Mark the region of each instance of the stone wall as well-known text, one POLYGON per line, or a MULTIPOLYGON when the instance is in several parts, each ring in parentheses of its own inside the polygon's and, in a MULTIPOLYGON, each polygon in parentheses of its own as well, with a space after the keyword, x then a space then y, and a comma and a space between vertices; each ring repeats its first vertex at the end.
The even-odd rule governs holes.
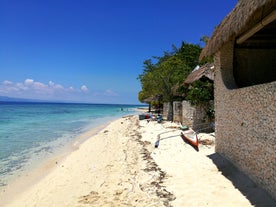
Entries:
POLYGON ((276 121, 276 81, 264 84, 241 88, 237 88, 235 82, 233 75, 233 50, 234 40, 223 46, 221 50, 215 55, 215 89, 216 145, 216 151, 224 156, 248 175, 259 185, 266 189, 276 199, 276 135, 275 131, 276 121))
POLYGON ((177 101, 173 102, 173 107, 167 102, 163 104, 163 118, 167 120, 170 113, 170 110, 173 110, 173 118, 171 119, 175 122, 181 122, 183 126, 184 125, 191 127, 196 131, 205 132, 211 132, 215 129, 210 125, 213 124, 214 120, 211 120, 207 117, 206 112, 207 108, 212 107, 213 107, 214 103, 213 101, 209 101, 209 105, 203 106, 191 106, 191 104, 187 101, 177 101))
POLYGON ((182 104, 182 124, 188 126, 192 127, 193 126, 193 122, 195 111, 196 110, 195 107, 191 106, 191 104, 187 101, 183 101, 182 104))
POLYGON ((210 100, 209 105, 201 106, 191 106, 191 104, 187 101, 183 101, 182 104, 182 124, 191 127, 196 131, 205 132, 209 132, 213 131, 213 127, 212 129, 211 125, 214 121, 215 120, 210 120, 207 116, 206 112, 208 108, 213 106, 213 101, 211 101, 210 100))
POLYGON ((169 102, 165 102, 164 104, 163 102, 163 112, 162 116, 163 114, 163 119, 168 120, 172 119, 171 118, 171 115, 170 115, 172 112, 172 107, 170 103, 169 102))
POLYGON ((173 121, 176 122, 181 122, 182 120, 182 102, 178 101, 174 101, 176 102, 173 102, 173 121))

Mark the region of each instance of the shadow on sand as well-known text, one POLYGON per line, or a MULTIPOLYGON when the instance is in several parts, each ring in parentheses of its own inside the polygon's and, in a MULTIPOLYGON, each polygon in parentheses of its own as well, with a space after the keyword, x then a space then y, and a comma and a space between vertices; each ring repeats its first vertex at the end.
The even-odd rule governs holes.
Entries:
POLYGON ((258 187, 256 183, 252 181, 249 177, 242 172, 229 161, 217 153, 215 153, 208 156, 213 162, 225 177, 230 180, 235 187, 236 188, 248 199, 253 206, 260 207, 275 207, 276 205, 276 200, 275 200, 264 190, 260 187, 258 187))

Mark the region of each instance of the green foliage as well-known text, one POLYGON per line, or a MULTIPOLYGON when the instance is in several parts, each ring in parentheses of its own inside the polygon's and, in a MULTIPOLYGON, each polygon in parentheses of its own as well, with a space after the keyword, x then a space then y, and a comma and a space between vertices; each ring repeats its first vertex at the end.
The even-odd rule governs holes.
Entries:
POLYGON ((203 80, 198 80, 193 83, 187 93, 187 95, 186 99, 189 100, 192 105, 203 105, 207 106, 206 112, 206 116, 211 120, 214 120, 215 116, 214 105, 209 103, 210 101, 214 99, 214 93, 213 82, 212 82, 208 80, 202 81, 203 80))
POLYGON ((174 101, 174 95, 175 91, 173 90, 174 86, 178 85, 182 85, 184 81, 195 66, 199 64, 198 59, 202 48, 198 45, 190 44, 183 42, 181 46, 178 50, 173 44, 173 52, 165 52, 163 57, 153 57, 155 61, 151 59, 144 61, 144 68, 143 73, 139 75, 138 79, 140 80, 142 86, 142 90, 139 94, 138 97, 141 102, 146 98, 160 94, 162 95, 163 101, 170 102, 174 101))
POLYGON ((180 57, 183 61, 186 67, 186 72, 188 72, 187 76, 198 64, 199 64, 198 59, 202 49, 199 45, 189 44, 182 42, 182 44, 180 48, 177 52, 176 55, 180 57))
POLYGON ((209 37, 205 35, 203 35, 200 39, 200 41, 204 43, 206 45, 208 43, 209 39, 209 37))
POLYGON ((215 114, 214 105, 212 105, 212 107, 207 108, 206 112, 206 116, 211 120, 214 120, 215 118, 215 114))
POLYGON ((142 101, 149 97, 146 93, 147 92, 143 90, 138 93, 138 98, 140 102, 144 102, 142 101))
POLYGON ((210 100, 213 100, 214 96, 213 83, 209 81, 205 81, 197 80, 199 81, 195 81, 191 86, 190 90, 188 91, 186 99, 190 101, 192 105, 199 105, 204 104, 210 100))
MULTIPOLYGON (((144 60, 144 67, 143 72, 137 79, 141 81, 142 90, 139 92, 138 97, 141 102, 150 97, 155 97, 158 95, 162 95, 161 105, 163 101, 171 103, 176 100, 180 101, 184 99, 189 100, 194 105, 206 105, 206 103, 213 99, 213 83, 207 80, 201 80, 195 81, 190 87, 184 85, 184 81, 194 68, 198 65, 208 62, 212 62, 212 57, 205 59, 199 63, 198 60, 202 49, 199 45, 189 44, 182 42, 181 48, 172 45, 172 52, 164 52, 163 57, 153 57, 153 59, 144 60)), ((209 107, 206 112, 206 116, 211 119, 214 119, 214 108, 209 107)), ((159 101, 152 101, 151 104, 155 105, 159 105, 159 101)), ((201 41, 208 41, 208 37, 204 36, 201 41)), ((172 114, 169 115, 172 119, 172 114)))
MULTIPOLYGON (((144 68, 143 73, 139 75, 137 79, 140 80, 142 88, 138 95, 139 100, 142 102, 146 99, 152 97, 159 95, 163 96, 161 102, 172 102, 177 100, 180 101, 184 99, 189 100, 192 105, 203 105, 207 106, 206 115, 209 119, 214 119, 214 109, 212 105, 209 105, 209 101, 214 99, 214 90, 213 83, 208 80, 201 80, 195 81, 191 86, 184 85, 184 81, 187 77, 197 65, 201 65, 207 62, 212 62, 212 57, 206 58, 199 63, 198 59, 202 49, 199 45, 189 44, 182 42, 181 47, 172 46, 172 52, 164 52, 163 57, 153 57, 153 59, 144 60, 144 68)), ((159 107, 160 102, 155 100, 150 103, 159 107)), ((207 42, 209 37, 203 36, 201 41, 207 42)))
MULTIPOLYGON (((204 65, 205 63, 209 63, 213 62, 213 56, 208 56, 210 57, 204 57, 201 61, 201 65, 204 65)), ((209 40, 209 37, 205 35, 203 35, 200 39, 200 41, 204 43, 205 46, 208 42, 209 40)))

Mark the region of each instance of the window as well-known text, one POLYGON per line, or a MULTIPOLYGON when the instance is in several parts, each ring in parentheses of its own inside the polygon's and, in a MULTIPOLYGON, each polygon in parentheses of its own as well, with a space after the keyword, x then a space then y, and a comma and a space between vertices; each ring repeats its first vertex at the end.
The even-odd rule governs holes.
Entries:
POLYGON ((264 27, 246 40, 240 44, 236 44, 234 50, 234 67, 233 71, 235 80, 238 87, 244 87, 276 81, 276 21, 274 21, 264 27))

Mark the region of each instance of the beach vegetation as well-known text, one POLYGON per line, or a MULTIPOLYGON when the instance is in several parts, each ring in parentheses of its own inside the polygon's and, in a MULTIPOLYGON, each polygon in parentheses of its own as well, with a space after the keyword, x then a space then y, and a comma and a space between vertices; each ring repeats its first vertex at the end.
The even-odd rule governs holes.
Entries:
MULTIPOLYGON (((138 99, 142 102, 150 97, 156 97, 161 94, 162 98, 161 102, 168 102, 172 105, 173 101, 188 100, 193 104, 200 104, 207 100, 212 100, 213 96, 213 84, 207 81, 197 81, 190 87, 184 84, 183 85, 184 81, 196 66, 206 62, 199 62, 199 56, 202 49, 199 45, 182 42, 180 47, 178 49, 174 44, 172 47, 172 51, 168 51, 164 52, 163 56, 159 57, 153 57, 144 61, 143 64, 143 72, 138 76, 138 80, 140 80, 142 88, 138 95, 138 99)), ((207 41, 207 37, 203 38, 207 41)))
POLYGON ((191 84, 191 86, 187 93, 186 100, 189 100, 192 105, 202 105, 209 101, 209 100, 213 100, 214 98, 213 82, 211 81, 205 80, 207 81, 197 80, 191 84))
POLYGON ((143 64, 144 64, 143 73, 139 75, 138 79, 140 80, 142 88, 138 96, 139 99, 142 103, 145 98, 159 94, 162 94, 163 100, 167 102, 173 101, 175 94, 174 88, 176 85, 180 86, 192 70, 198 63, 198 58, 202 48, 198 45, 190 44, 183 42, 179 49, 174 45, 172 46, 173 52, 164 52, 164 55, 161 57, 154 57, 151 59, 145 60, 143 64))

